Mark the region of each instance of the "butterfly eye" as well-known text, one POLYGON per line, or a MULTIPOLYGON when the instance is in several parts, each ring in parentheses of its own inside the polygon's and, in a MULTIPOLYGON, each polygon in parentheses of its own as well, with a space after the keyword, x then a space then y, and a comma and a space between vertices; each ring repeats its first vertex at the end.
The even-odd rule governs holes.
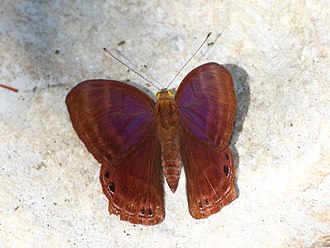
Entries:
POLYGON ((140 212, 140 214, 144 216, 145 214, 145 209, 143 207, 140 212))
POLYGON ((172 90, 168 90, 168 95, 172 97, 174 96, 174 92, 172 90))
POLYGON ((110 192, 113 193, 115 192, 115 184, 112 182, 111 182, 108 187, 110 192))

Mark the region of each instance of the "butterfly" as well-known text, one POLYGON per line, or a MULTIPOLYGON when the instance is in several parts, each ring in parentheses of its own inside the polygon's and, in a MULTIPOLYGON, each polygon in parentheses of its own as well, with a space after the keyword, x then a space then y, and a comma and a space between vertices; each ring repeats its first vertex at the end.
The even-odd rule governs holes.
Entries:
POLYGON ((144 92, 128 84, 111 80, 88 80, 80 83, 69 92, 66 98, 66 104, 74 129, 88 150, 101 165, 100 178, 103 192, 109 200, 109 212, 119 216, 121 220, 125 220, 135 224, 154 225, 163 221, 165 217, 164 188, 164 176, 171 191, 175 192, 178 185, 182 164, 186 177, 186 187, 189 211, 192 216, 197 219, 205 218, 217 212, 236 198, 237 192, 234 184, 235 178, 235 169, 232 155, 229 146, 234 124, 236 111, 236 100, 232 77, 228 70, 216 63, 210 62, 193 69, 183 80, 175 95, 173 90, 163 89, 156 94, 156 101, 144 92))

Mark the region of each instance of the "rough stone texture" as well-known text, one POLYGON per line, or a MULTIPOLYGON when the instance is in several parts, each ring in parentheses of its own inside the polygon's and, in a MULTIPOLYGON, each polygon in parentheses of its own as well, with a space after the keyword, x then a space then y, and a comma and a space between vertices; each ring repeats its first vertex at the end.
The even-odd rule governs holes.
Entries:
POLYGON ((330 49, 330 2, 326 0, 262 1, 239 0, 235 1, 146 1, 81 1, 46 1, 2 0, 0 7, 0 83, 18 88, 18 94, 0 87, 0 247, 240 247, 323 247, 330 244, 330 93, 329 87, 330 49), (161 224, 153 227, 135 226, 108 214, 106 197, 102 194, 98 176, 100 166, 86 150, 71 127, 64 101, 69 89, 82 80, 94 78, 108 78, 131 82, 147 87, 149 93, 156 93, 156 89, 103 52, 102 48, 107 47, 128 64, 153 81, 159 81, 162 87, 166 86, 199 45, 209 31, 214 32, 205 47, 196 55, 175 81, 174 86, 194 67, 208 61, 215 61, 226 65, 234 75, 239 105, 237 121, 232 143, 237 166, 239 198, 220 212, 207 219, 198 221, 190 217, 187 208, 183 173, 176 193, 172 194, 166 185, 166 220, 161 224))

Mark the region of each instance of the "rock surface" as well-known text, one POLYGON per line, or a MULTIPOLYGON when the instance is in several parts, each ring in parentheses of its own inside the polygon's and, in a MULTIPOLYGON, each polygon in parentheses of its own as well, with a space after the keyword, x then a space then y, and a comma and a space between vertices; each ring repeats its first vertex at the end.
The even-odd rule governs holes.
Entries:
POLYGON ((18 88, 18 94, 0 87, 0 247, 249 247, 323 247, 330 244, 330 72, 330 1, 252 1, 248 0, 230 1, 138 1, 52 1, 2 0, 0 8, 0 84, 18 88), (194 220, 188 213, 183 172, 176 194, 172 194, 166 185, 166 220, 161 224, 153 227, 135 226, 108 214, 106 198, 102 193, 98 178, 100 166, 86 150, 72 128, 64 101, 69 90, 81 81, 94 78, 114 79, 145 87, 150 94, 155 94, 157 90, 103 52, 102 48, 107 47, 121 59, 151 80, 165 87, 194 52, 209 31, 214 32, 208 42, 192 60, 174 82, 175 87, 192 68, 209 61, 215 61, 226 66, 233 73, 238 99, 238 116, 232 141, 237 167, 237 182, 239 197, 220 212, 205 220, 194 220))

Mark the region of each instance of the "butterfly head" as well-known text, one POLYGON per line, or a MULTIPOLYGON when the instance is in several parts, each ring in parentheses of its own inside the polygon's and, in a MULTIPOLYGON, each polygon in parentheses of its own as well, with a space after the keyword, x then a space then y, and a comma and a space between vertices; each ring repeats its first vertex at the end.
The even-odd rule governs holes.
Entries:
POLYGON ((162 89, 156 94, 156 98, 157 100, 170 99, 174 98, 174 92, 171 90, 166 89, 162 89))

